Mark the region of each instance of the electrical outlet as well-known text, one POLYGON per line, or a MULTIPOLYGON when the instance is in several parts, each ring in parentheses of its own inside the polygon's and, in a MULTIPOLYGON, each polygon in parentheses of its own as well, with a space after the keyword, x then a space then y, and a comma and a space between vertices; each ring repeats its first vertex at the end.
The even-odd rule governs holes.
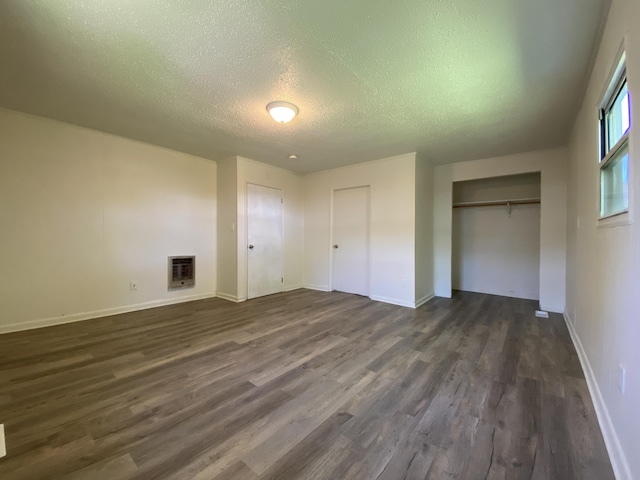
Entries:
POLYGON ((0 458, 5 457, 6 455, 6 446, 4 430, 4 425, 0 423, 0 458))
POLYGON ((130 283, 130 290, 132 291, 136 291, 138 290, 137 283, 138 282, 132 281, 130 283))
POLYGON ((621 365, 619 365, 618 372, 618 387, 621 393, 623 394, 625 393, 626 385, 626 369, 621 365))

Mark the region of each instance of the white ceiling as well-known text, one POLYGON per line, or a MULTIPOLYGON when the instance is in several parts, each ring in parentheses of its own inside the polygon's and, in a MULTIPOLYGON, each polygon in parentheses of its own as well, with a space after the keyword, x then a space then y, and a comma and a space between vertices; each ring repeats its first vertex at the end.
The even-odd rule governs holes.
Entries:
POLYGON ((580 101, 594 45, 611 0, 70 0, 3 0, 0 4, 0 106, 49 117, 213 159, 237 154, 304 173, 414 151, 440 164, 564 145, 580 101), (295 102, 301 113, 288 125, 275 124, 264 108, 274 99, 295 102), (300 157, 296 162, 285 158, 293 152, 300 157))

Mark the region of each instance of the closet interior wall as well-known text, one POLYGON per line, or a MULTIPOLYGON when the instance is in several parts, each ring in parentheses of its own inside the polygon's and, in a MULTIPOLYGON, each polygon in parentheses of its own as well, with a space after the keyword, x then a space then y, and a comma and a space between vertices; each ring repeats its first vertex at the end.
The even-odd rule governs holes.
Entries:
POLYGON ((524 174, 453 183, 452 280, 452 289, 521 298, 539 300, 540 245, 540 201, 541 185, 539 173, 524 174))

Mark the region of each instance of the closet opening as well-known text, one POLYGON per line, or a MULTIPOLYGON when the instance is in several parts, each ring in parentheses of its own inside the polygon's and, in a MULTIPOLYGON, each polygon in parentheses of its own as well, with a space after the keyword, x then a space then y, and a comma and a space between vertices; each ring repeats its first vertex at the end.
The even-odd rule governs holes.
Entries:
POLYGON ((540 274, 540 216, 541 176, 539 172, 508 176, 494 177, 453 183, 452 242, 452 289, 457 290, 535 300, 539 300, 540 274))

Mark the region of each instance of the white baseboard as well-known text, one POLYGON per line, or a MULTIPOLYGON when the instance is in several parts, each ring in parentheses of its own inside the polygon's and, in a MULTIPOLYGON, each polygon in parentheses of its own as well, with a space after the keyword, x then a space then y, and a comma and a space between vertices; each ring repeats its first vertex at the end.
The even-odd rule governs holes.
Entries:
POLYGON ((553 313, 564 314, 564 307, 553 306, 540 304, 540 310, 541 310, 553 313))
POLYGON ((328 286, 324 285, 305 284, 303 287, 303 288, 320 291, 327 292, 329 292, 330 291, 328 286))
POLYGON ((216 297, 215 293, 207 293, 152 301, 119 307, 61 316, 4 325, 0 325, 0 334, 22 331, 70 323, 136 311, 197 300, 216 297))
POLYGON ((434 295, 438 297, 445 298, 452 298, 452 289, 445 290, 436 288, 435 290, 434 288, 434 295))
POLYGON ((285 287, 284 291, 287 292, 304 288, 305 287, 301 284, 297 285, 295 285, 287 286, 285 287))
MULTIPOLYGON (((415 309, 419 306, 434 298, 434 293, 427 294, 416 302, 410 302, 396 299, 389 297, 371 295, 368 297, 372 300, 415 309)), ((302 287, 303 288, 325 292, 329 292, 329 287, 319 285, 307 284, 302 287)))
POLYGON ((434 292, 430 292, 430 293, 424 296, 417 300, 416 301, 414 307, 417 308, 423 305, 435 297, 435 296, 434 292))
MULTIPOLYGON (((452 290, 462 291, 490 295, 500 296, 512 298, 535 300, 538 300, 538 292, 515 292, 507 290, 499 289, 494 288, 490 289, 483 288, 482 286, 478 287, 474 286, 468 286, 452 285, 452 290)), ((563 309, 562 309, 557 313, 562 313, 563 309)))
POLYGON ((592 368, 583 346, 579 337, 568 314, 564 311, 563 316, 580 361, 594 406, 600 427, 610 459, 615 476, 617 480, 632 480, 631 471, 627 460, 614 427, 607 407, 597 382, 592 368))
POLYGON ((216 296, 219 298, 237 303, 245 301, 248 299, 245 297, 240 297, 222 292, 216 292, 216 296))
POLYGON ((0 458, 2 458, 6 456, 6 443, 4 429, 4 425, 0 423, 0 458))
POLYGON ((371 295, 368 297, 372 300, 391 304, 410 308, 415 309, 416 307, 414 302, 409 302, 388 297, 371 295))

